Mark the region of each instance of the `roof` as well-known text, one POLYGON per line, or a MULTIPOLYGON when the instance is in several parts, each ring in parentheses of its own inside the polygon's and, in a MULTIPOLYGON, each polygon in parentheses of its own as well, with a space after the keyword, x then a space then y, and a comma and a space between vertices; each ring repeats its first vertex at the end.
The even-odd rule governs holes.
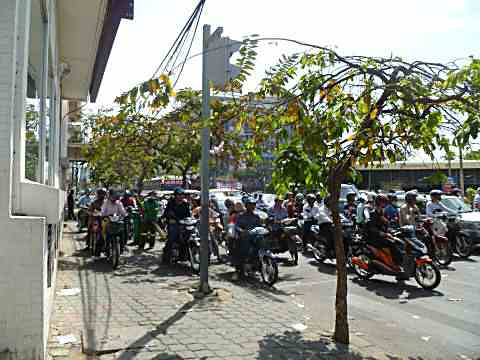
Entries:
POLYGON ((58 26, 59 62, 69 69, 69 74, 62 79, 62 98, 70 100, 86 101, 90 93, 90 100, 94 102, 97 97, 100 86, 121 18, 133 18, 133 0, 63 0, 58 2, 58 26))
MULTIPOLYGON (((406 161, 404 162, 399 162, 391 163, 387 162, 381 163, 377 162, 372 165, 368 167, 358 166, 357 169, 360 170, 372 170, 376 171, 389 170, 429 170, 433 169, 438 170, 449 170, 449 165, 448 161, 406 161)), ((480 169, 480 161, 474 160, 463 160, 463 169, 480 169)), ((459 169, 460 165, 459 161, 450 161, 450 169, 459 169)))

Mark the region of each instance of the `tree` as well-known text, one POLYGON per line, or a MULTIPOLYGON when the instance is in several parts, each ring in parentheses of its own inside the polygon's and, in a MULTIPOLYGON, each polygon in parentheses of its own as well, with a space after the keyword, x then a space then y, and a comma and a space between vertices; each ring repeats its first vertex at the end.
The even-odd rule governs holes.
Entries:
POLYGON ((25 178, 30 179, 28 180, 36 181, 37 168, 38 164, 38 149, 39 143, 37 133, 38 135, 39 117, 39 112, 35 108, 34 104, 30 104, 26 106, 26 117, 25 138, 26 142, 25 157, 25 178))
POLYGON ((480 150, 472 150, 465 154, 465 159, 468 160, 480 160, 480 150))
POLYGON ((438 147, 448 148, 448 142, 439 131, 439 126, 449 119, 444 114, 452 109, 468 116, 468 123, 478 127, 478 107, 479 61, 473 60, 462 68, 454 64, 447 65, 417 61, 408 62, 398 58, 374 58, 362 56, 343 56, 328 48, 309 45, 316 48, 316 52, 286 56, 267 72, 256 95, 259 100, 272 97, 278 100, 268 113, 254 114, 246 119, 240 119, 251 128, 253 135, 243 146, 245 153, 256 158, 273 144, 276 156, 273 180, 278 191, 286 191, 291 183, 303 184, 308 189, 325 188, 331 196, 333 222, 335 226, 335 247, 337 262, 337 285, 335 306, 336 312, 334 339, 339 342, 349 344, 349 335, 347 309, 347 280, 344 249, 338 204, 342 182, 357 178, 355 167, 359 165, 369 166, 375 162, 393 161, 409 151, 421 150, 432 157, 438 147))

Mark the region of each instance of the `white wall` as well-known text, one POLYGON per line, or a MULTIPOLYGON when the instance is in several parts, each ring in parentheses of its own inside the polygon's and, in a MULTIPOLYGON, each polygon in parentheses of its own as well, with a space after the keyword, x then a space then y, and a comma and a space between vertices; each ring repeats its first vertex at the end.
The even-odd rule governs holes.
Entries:
POLYGON ((31 360, 46 360, 46 346, 53 291, 55 284, 55 271, 53 272, 51 286, 47 286, 48 263, 47 222, 61 227, 60 223, 63 194, 56 188, 25 182, 22 168, 24 152, 22 145, 26 88, 26 59, 28 48, 29 16, 28 9, 31 0, 0 0, 0 200, 0 359, 31 360))

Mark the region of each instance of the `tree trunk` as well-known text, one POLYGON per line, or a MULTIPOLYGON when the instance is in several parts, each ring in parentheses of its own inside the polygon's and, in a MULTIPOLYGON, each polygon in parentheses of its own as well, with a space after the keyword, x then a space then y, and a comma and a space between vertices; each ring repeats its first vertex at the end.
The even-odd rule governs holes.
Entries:
POLYGON ((349 326, 348 322, 347 291, 347 275, 345 251, 344 247, 342 226, 339 211, 339 200, 341 188, 341 183, 344 176, 340 174, 331 174, 329 181, 329 190, 331 198, 331 206, 332 216, 335 228, 334 232, 335 244, 337 281, 335 307, 336 314, 334 335, 333 337, 336 342, 345 344, 349 344, 349 326))

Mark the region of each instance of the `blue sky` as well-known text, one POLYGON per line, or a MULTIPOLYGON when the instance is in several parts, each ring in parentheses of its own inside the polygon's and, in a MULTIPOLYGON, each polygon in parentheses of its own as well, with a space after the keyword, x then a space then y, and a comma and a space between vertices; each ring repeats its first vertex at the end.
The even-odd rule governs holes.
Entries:
MULTIPOLYGON (((480 58, 480 0, 474 0, 327 0, 207 0, 201 23, 210 23, 213 31, 217 26, 224 26, 224 35, 236 39, 255 33, 265 37, 276 36, 287 37, 321 45, 336 46, 339 53, 384 56, 396 55, 409 59, 439 61, 444 62, 473 55, 480 58)), ((120 26, 103 81, 97 105, 109 105, 117 95, 151 76, 197 3, 197 0, 135 0, 135 17, 133 21, 123 20, 120 26)), ((254 77, 259 78, 267 66, 274 63, 282 54, 299 51, 303 48, 282 43, 274 44, 263 43, 259 50, 258 69, 254 77)), ((201 63, 198 57, 187 64, 178 87, 200 88, 201 83, 201 63)), ((201 27, 192 50, 195 54, 201 50, 201 27)))

